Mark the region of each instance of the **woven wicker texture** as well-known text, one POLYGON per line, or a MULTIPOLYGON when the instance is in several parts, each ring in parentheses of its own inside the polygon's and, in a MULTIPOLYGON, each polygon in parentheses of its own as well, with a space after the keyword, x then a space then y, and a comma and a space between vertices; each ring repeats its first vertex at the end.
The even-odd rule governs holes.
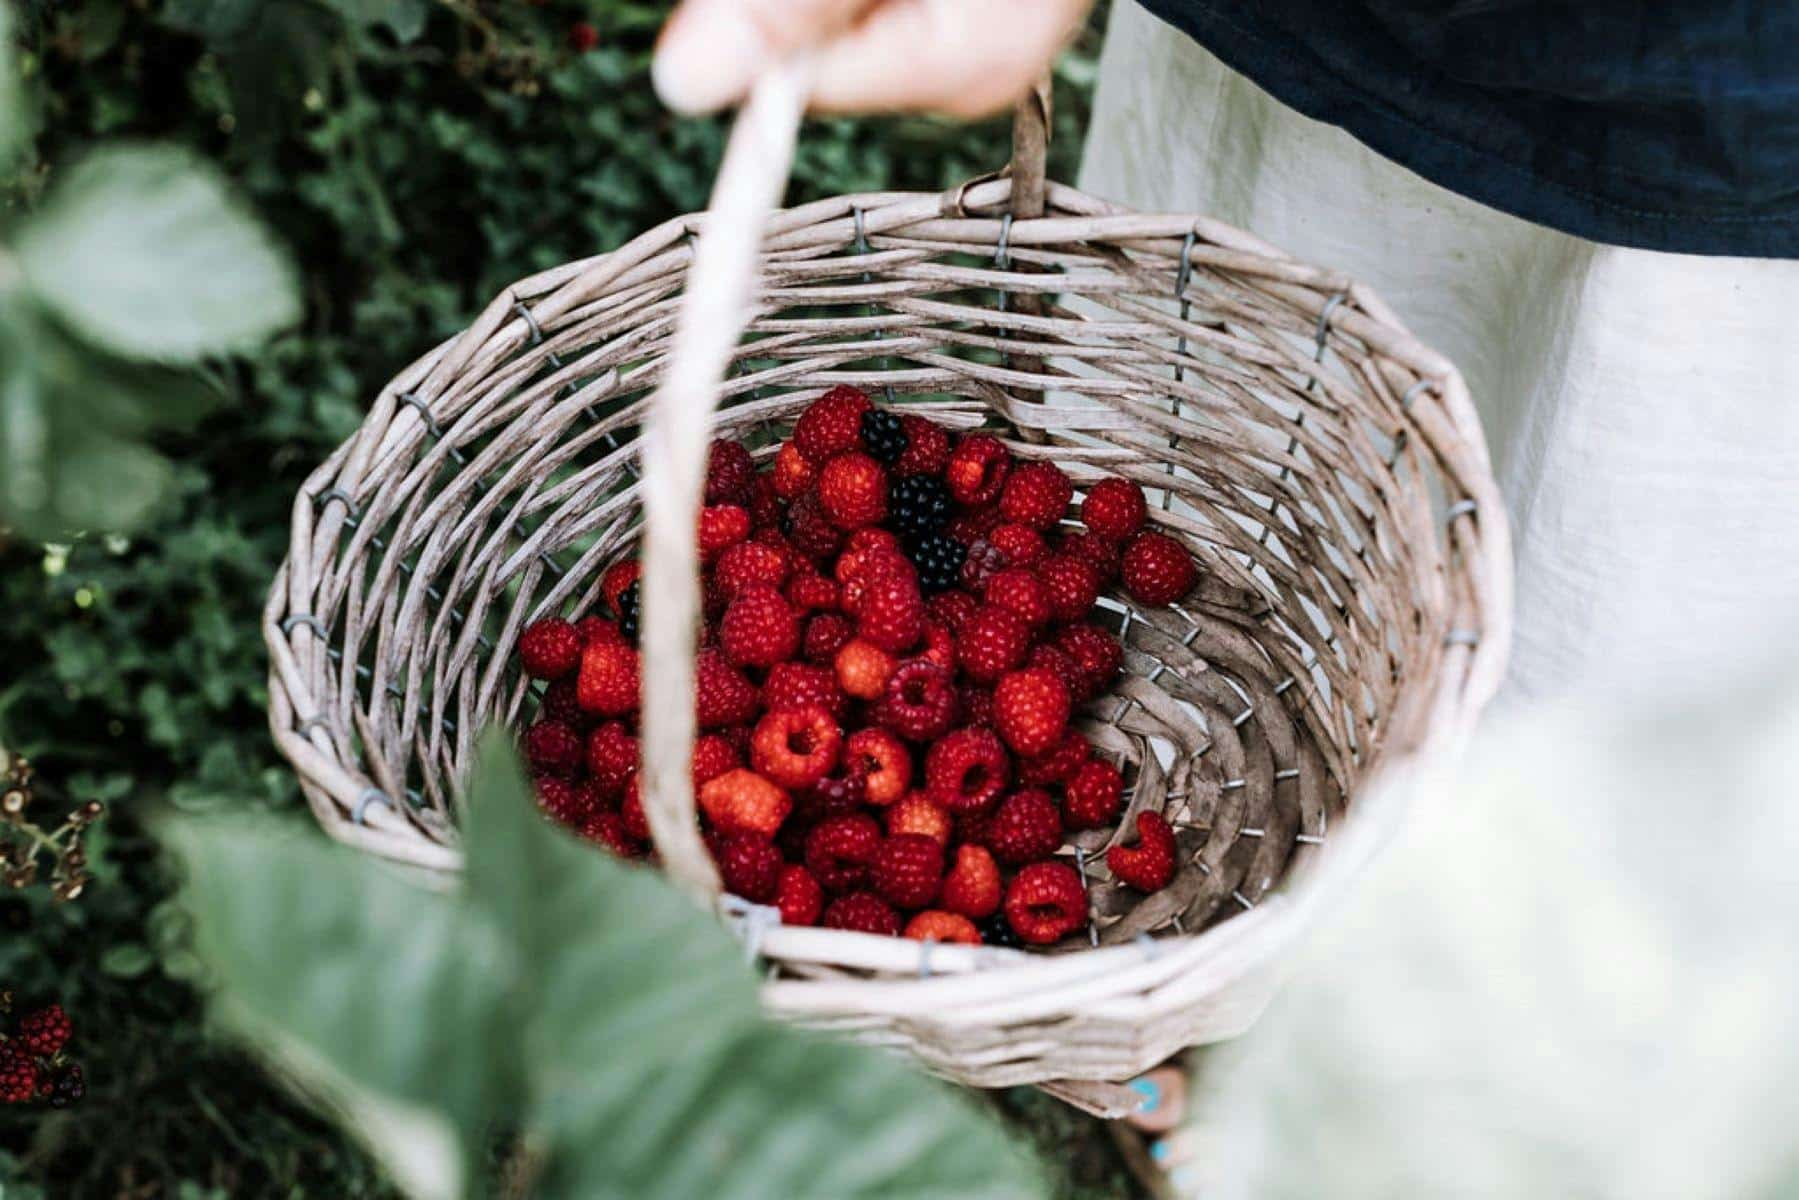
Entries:
MULTIPOLYGON (((847 195, 777 213, 766 228, 753 321, 734 344, 715 429, 767 457, 810 399, 850 382, 953 427, 999 430, 1019 458, 1052 458, 1080 483, 1121 474, 1148 490, 1153 524, 1190 545, 1205 574, 1199 590, 1172 608, 1139 612, 1117 591, 1101 601, 1126 647, 1126 681, 1084 708, 1079 727, 1126 771, 1130 803, 1119 828, 1078 835, 1064 851, 1090 881, 1094 917, 1087 935, 1042 955, 769 925, 766 913, 732 909, 771 970, 764 997, 773 1012, 908 1049, 932 1069, 975 1085, 1039 1082, 1097 1111, 1117 1111, 1122 1091, 1067 1082, 1124 1080, 1179 1048, 1236 1034, 1265 1004, 1283 942, 1273 929, 1281 886, 1327 843, 1357 796, 1462 736, 1498 683, 1510 635, 1508 534, 1473 407, 1453 366, 1421 345, 1367 289, 1203 217, 1133 213, 1052 182, 1040 217, 1013 217, 1011 180, 997 177, 948 193, 847 195), (1184 865, 1174 885, 1148 898, 1112 886, 1102 855, 1150 807, 1177 825, 1184 865)), ((361 850, 429 869, 458 867, 457 789, 483 726, 528 718, 536 700, 511 660, 517 633, 536 616, 588 612, 604 566, 633 551, 642 530, 638 437, 667 366, 702 215, 668 222, 613 252, 529 277, 499 296, 465 333, 427 353, 380 392, 362 428, 311 476, 293 511, 292 544, 266 609, 273 732, 326 831, 361 850)))

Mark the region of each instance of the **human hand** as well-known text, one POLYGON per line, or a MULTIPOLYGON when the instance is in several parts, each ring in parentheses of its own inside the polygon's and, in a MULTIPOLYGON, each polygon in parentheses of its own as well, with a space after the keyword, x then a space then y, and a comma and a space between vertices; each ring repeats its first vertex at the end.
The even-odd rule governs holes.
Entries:
POLYGON ((672 108, 689 114, 711 111, 742 99, 766 65, 805 47, 817 50, 811 106, 817 111, 928 110, 960 117, 980 117, 1008 106, 1028 89, 1077 27, 1092 0, 683 0, 664 28, 652 75, 659 95, 672 108))

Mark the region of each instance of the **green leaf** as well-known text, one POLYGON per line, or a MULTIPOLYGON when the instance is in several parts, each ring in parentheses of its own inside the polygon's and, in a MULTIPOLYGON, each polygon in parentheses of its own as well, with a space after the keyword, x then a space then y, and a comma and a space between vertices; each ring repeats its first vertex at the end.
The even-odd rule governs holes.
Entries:
POLYGON ((416 39, 423 31, 429 12, 426 0, 323 0, 352 24, 362 27, 385 25, 398 41, 404 44, 416 39))
POLYGON ((208 354, 247 350, 300 315, 298 295, 291 264, 262 229, 232 198, 217 170, 185 152, 163 148, 123 148, 96 152, 70 169, 45 210, 26 224, 17 244, 17 258, 31 292, 64 322, 101 346, 131 357, 186 363, 208 354))
POLYGON ((101 958, 100 965, 104 973, 115 978, 132 979, 141 976, 155 964, 156 958, 149 948, 137 943, 121 943, 108 948, 101 958))
POLYGON ((31 124, 26 111, 24 92, 19 79, 10 6, 0 4, 0 169, 10 165, 13 156, 29 135, 31 124))
POLYGON ((263 0, 166 0, 160 15, 162 22, 174 28, 216 41, 228 39, 242 32, 254 17, 263 0))

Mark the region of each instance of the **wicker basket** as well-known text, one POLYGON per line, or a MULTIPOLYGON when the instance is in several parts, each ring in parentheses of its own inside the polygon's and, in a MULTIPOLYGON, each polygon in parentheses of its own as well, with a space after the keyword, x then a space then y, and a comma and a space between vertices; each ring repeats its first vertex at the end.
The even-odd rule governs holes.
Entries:
POLYGON ((1044 103, 1021 105, 1014 170, 946 193, 842 196, 773 214, 804 92, 795 74, 767 81, 739 121, 710 216, 674 219, 616 250, 524 279, 380 392, 363 427, 311 476, 293 511, 292 544, 266 607, 273 731, 318 818, 333 837, 385 858, 446 872, 459 866, 456 789, 483 725, 517 720, 535 700, 511 662, 515 636, 535 616, 588 610, 604 566, 645 543, 645 804, 667 870, 697 893, 719 888, 696 833, 686 764, 692 733, 694 521, 707 442, 717 430, 767 451, 809 400, 837 382, 881 390, 954 428, 997 427, 1020 458, 1054 458, 1079 482, 1117 473, 1146 487, 1154 524, 1189 544, 1205 571, 1201 588, 1174 608, 1138 612, 1117 592, 1102 600, 1126 645, 1126 681, 1084 711, 1084 732, 1126 768, 1129 802, 1121 830, 1148 806, 1177 824, 1185 864, 1174 885, 1146 899, 1112 886, 1101 853, 1121 832, 1081 834, 1064 849, 1093 885, 1089 934, 1044 955, 773 925, 734 909, 770 970, 764 1000, 774 1014, 908 1049, 933 1071, 979 1086, 1038 1083, 1094 1111, 1122 1112, 1135 1098, 1118 1084, 1181 1048, 1235 1035, 1262 1009, 1290 934, 1294 877, 1356 801, 1463 735, 1503 673, 1511 607, 1507 530, 1472 404, 1453 365, 1418 343, 1368 289, 1204 217, 1137 214, 1042 179, 1044 103))

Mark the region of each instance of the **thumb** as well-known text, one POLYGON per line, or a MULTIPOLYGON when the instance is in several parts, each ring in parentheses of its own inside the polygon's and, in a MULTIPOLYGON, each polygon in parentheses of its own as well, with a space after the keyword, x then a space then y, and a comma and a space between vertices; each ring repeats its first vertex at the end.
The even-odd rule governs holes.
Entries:
POLYGON ((794 50, 826 41, 850 27, 875 0, 684 0, 664 26, 652 67, 652 81, 660 98, 673 110, 692 114, 712 111, 742 99, 767 65, 794 50))

